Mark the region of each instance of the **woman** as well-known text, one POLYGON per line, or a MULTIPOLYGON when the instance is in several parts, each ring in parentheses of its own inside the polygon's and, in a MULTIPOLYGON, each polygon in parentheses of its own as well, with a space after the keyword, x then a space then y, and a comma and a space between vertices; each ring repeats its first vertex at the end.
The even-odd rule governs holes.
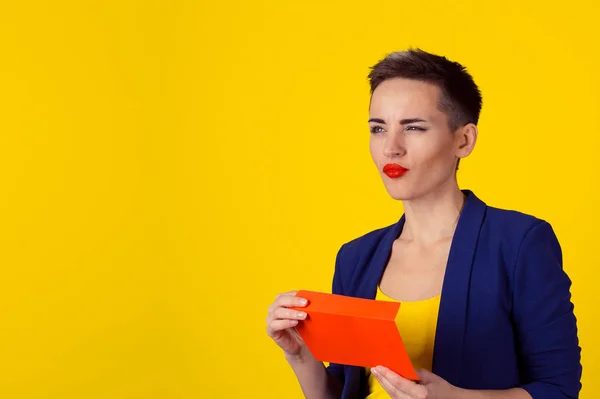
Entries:
POLYGON ((324 365, 313 358, 294 328, 307 315, 287 308, 307 304, 293 292, 279 295, 269 308, 267 333, 282 348, 307 398, 477 398, 534 399, 577 398, 580 390, 581 364, 576 322, 570 297, 570 280, 563 270, 561 249, 551 226, 545 221, 517 212, 489 207, 471 191, 459 189, 456 176, 459 161, 473 151, 478 135, 477 124, 481 108, 481 95, 472 78, 460 64, 420 50, 392 53, 375 65, 369 75, 371 87, 370 120, 370 152, 389 194, 403 203, 404 214, 396 224, 369 233, 343 245, 337 254, 332 293, 363 298, 402 301, 397 323, 412 361, 417 368, 420 382, 414 383, 381 366, 370 369, 337 364, 324 365))

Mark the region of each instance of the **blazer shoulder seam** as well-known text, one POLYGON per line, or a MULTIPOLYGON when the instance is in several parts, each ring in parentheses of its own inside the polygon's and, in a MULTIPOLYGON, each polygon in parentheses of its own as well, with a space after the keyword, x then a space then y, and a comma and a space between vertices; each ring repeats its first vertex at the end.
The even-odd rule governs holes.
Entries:
POLYGON ((532 224, 524 235, 519 245, 514 261, 512 273, 513 289, 513 295, 514 293, 514 285, 516 282, 517 270, 519 263, 520 257, 525 245, 525 243, 538 227, 545 225, 547 222, 540 219, 536 219, 534 223, 532 224))

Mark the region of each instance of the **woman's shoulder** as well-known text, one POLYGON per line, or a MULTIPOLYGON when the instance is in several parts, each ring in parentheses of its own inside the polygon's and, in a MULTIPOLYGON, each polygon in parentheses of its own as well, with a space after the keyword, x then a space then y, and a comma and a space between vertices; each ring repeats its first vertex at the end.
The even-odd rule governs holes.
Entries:
MULTIPOLYGON (((485 205, 486 210, 482 226, 482 231, 492 232, 500 237, 513 238, 520 237, 522 238, 537 227, 544 227, 552 229, 550 223, 541 217, 514 209, 504 208, 485 205)), ((346 242, 342 246, 343 250, 349 252, 367 250, 377 248, 384 239, 399 232, 401 221, 390 225, 369 231, 346 242)))
MULTIPOLYGON (((550 223, 541 217, 514 209, 490 206, 476 199, 479 203, 478 207, 470 206, 464 215, 464 223, 455 239, 463 243, 472 238, 476 239, 478 247, 486 249, 493 252, 500 251, 509 257, 520 250, 535 244, 541 240, 555 244, 559 248, 558 240, 550 223), (475 236, 464 230, 474 228, 479 230, 475 236)), ((378 252, 385 252, 401 231, 403 223, 403 217, 398 222, 382 227, 371 230, 361 235, 344 242, 338 250, 337 263, 343 269, 352 269, 358 264, 368 264, 378 252)))
POLYGON ((543 227, 552 229, 550 223, 546 220, 536 215, 523 212, 518 210, 487 206, 483 227, 488 230, 497 233, 499 236, 507 238, 515 238, 519 237, 523 238, 532 231, 543 227))
POLYGON ((478 246, 492 253, 502 253, 507 266, 514 266, 518 259, 525 257, 545 256, 550 253, 557 257, 561 256, 562 250, 558 238, 552 225, 546 220, 536 215, 515 210, 492 207, 488 206, 478 239, 478 246))

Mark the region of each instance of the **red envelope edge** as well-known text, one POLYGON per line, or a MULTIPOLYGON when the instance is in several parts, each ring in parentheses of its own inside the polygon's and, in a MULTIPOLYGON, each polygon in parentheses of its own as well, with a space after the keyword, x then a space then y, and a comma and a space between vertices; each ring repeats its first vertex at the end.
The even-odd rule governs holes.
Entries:
POLYGON ((404 346, 395 319, 400 307, 400 303, 365 299, 311 291, 302 290, 297 292, 296 296, 307 299, 307 306, 291 308, 307 312, 307 318, 299 322, 296 328, 313 356, 319 361, 371 368, 378 365, 385 366, 403 377, 415 381, 419 380, 404 346))

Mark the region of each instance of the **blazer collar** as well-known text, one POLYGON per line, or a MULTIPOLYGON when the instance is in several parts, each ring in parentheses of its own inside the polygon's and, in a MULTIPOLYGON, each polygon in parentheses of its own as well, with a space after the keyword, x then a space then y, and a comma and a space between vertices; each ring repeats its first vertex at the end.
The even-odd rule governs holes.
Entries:
POLYGON ((464 340, 471 273, 479 238, 487 207, 485 203, 480 200, 470 190, 462 190, 468 196, 455 231, 451 246, 443 284, 434 348, 433 365, 433 372, 454 385, 460 385, 460 374, 464 340))
MULTIPOLYGON (((469 288, 472 267, 479 237, 487 206, 471 190, 462 190, 467 197, 456 228, 451 245, 443 284, 434 349, 433 366, 433 372, 454 385, 458 385, 460 377, 460 366, 464 336, 469 288)), ((377 246, 370 266, 359 284, 356 296, 369 299, 375 298, 378 285, 390 257, 393 244, 402 231, 405 221, 405 214, 399 221, 390 227, 377 246)))

